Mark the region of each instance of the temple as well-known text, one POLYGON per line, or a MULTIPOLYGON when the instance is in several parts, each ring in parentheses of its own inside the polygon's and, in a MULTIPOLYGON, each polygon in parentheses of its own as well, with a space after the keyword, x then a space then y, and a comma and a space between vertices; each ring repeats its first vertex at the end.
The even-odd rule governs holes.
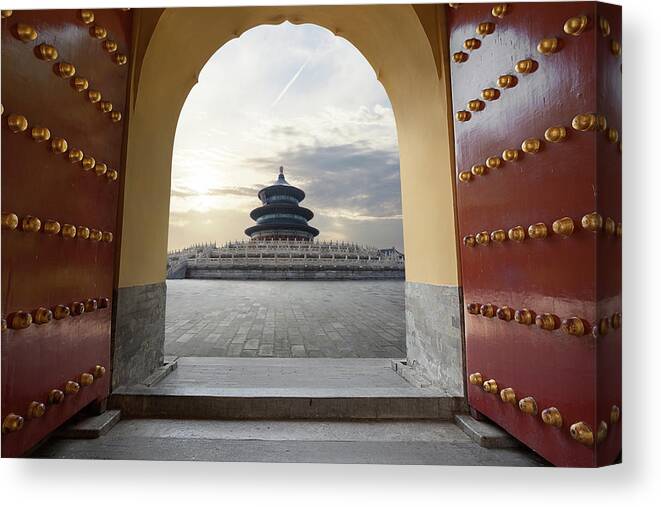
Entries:
POLYGON ((287 183, 284 174, 284 169, 281 165, 277 180, 271 185, 259 191, 258 196, 263 205, 251 211, 250 216, 257 224, 244 231, 251 239, 262 240, 284 239, 289 240, 310 240, 320 234, 317 229, 308 225, 308 221, 312 219, 314 215, 312 211, 298 205, 305 197, 304 191, 287 183))
POLYGON ((315 215, 311 210, 299 205, 305 198, 305 191, 288 183, 281 165, 277 180, 272 184, 261 189, 258 193, 262 205, 252 210, 250 216, 256 223, 244 231, 251 240, 230 242, 218 247, 215 243, 193 245, 185 249, 168 253, 167 277, 171 279, 191 278, 200 279, 277 280, 328 279, 362 280, 369 279, 404 279, 404 255, 393 247, 380 249, 376 247, 337 241, 316 241, 319 230, 307 224, 315 215))

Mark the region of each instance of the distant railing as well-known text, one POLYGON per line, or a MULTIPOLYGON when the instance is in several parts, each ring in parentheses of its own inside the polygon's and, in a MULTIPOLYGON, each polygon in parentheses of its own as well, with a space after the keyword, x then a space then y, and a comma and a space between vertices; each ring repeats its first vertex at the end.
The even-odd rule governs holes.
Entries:
POLYGON ((380 250, 373 247, 351 243, 327 241, 267 240, 249 240, 245 241, 231 242, 219 247, 214 243, 196 245, 183 249, 175 250, 168 252, 168 256, 195 253, 200 253, 217 250, 237 249, 240 250, 266 249, 289 250, 295 249, 306 250, 329 250, 347 252, 368 251, 379 252, 380 250))
POLYGON ((372 268, 404 269, 404 263, 400 261, 396 261, 388 259, 374 259, 370 260, 362 259, 344 259, 340 258, 330 259, 306 258, 291 258, 287 257, 265 258, 236 257, 232 258, 203 258, 188 259, 188 266, 198 268, 245 267, 301 266, 306 267, 354 267, 367 269, 372 268))
POLYGON ((251 240, 229 243, 219 247, 214 243, 195 245, 185 249, 175 251, 168 253, 168 276, 173 275, 181 269, 183 264, 188 268, 215 269, 262 269, 291 267, 295 269, 331 269, 335 268, 365 270, 373 269, 380 270, 404 270, 404 256, 394 249, 380 250, 376 248, 341 242, 282 240, 251 240))

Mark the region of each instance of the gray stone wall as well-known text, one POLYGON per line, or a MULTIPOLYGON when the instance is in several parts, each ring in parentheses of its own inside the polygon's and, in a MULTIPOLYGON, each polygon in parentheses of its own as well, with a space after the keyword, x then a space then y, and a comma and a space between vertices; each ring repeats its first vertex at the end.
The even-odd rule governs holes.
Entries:
POLYGON ((404 270, 375 270, 325 269, 227 269, 215 269, 188 267, 185 278, 191 279, 213 279, 236 280, 387 280, 391 279, 404 280, 405 276, 404 270))
POLYGON ((406 329, 407 363, 430 380, 433 385, 445 389, 450 396, 464 396, 464 357, 462 311, 463 305, 461 288, 456 286, 442 286, 410 282, 406 282, 406 329))
POLYGON ((112 389, 142 381, 163 364, 164 350, 165 327, 166 287, 165 282, 147 285, 121 288, 115 291, 115 303, 113 307, 113 360, 112 389))

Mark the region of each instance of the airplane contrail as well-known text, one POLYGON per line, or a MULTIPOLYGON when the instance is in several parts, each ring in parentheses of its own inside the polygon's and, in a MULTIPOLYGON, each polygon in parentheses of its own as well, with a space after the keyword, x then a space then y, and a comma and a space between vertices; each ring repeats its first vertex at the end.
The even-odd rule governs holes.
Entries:
POLYGON ((310 55, 293 76, 290 80, 285 86, 277 97, 271 105, 270 107, 275 107, 283 97, 291 86, 296 80, 307 65, 312 59, 312 55, 310 55))

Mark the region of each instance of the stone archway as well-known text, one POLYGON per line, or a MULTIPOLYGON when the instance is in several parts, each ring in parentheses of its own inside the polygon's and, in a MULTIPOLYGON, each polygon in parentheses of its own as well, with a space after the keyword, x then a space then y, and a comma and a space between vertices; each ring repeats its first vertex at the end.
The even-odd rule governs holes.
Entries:
POLYGON ((126 146, 121 244, 118 272, 114 334, 114 386, 143 378, 162 361, 166 261, 172 149, 179 113, 204 64, 222 45, 254 26, 284 22, 317 24, 350 41, 369 61, 390 98, 396 120, 400 155, 404 239, 406 251, 407 303, 407 347, 409 364, 417 365, 434 383, 445 388, 450 395, 463 395, 462 346, 460 327, 460 292, 458 278, 450 134, 448 122, 448 95, 443 6, 386 5, 382 6, 325 6, 144 9, 135 16, 128 135, 126 146))

